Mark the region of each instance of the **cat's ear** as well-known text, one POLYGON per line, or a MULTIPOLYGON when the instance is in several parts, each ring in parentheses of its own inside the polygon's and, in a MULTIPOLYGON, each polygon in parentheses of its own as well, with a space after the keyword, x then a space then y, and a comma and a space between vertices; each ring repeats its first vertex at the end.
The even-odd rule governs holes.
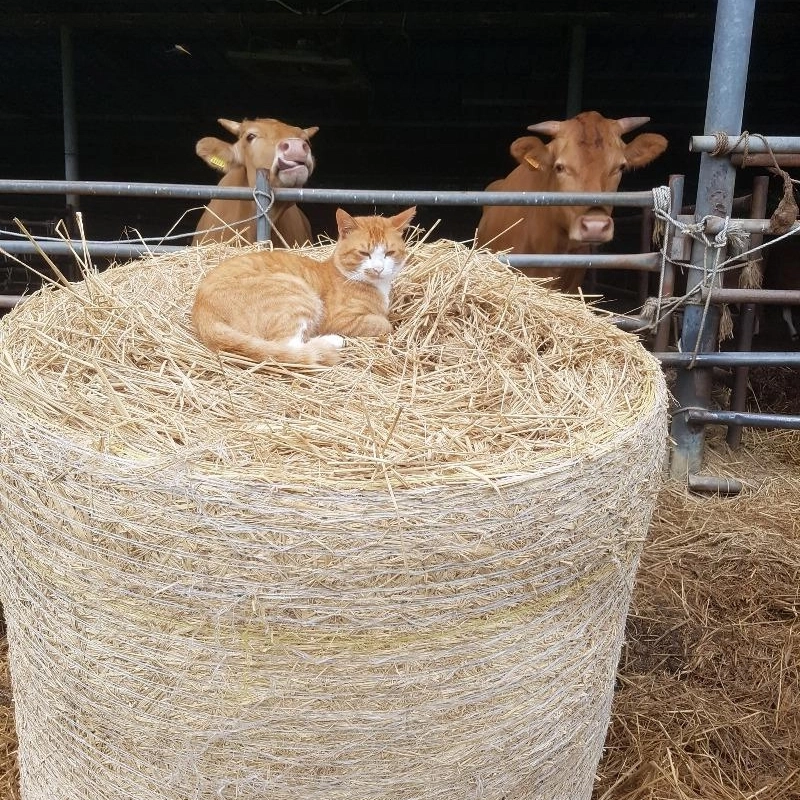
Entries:
POLYGON ((389 219, 390 224, 399 231, 405 230, 408 226, 416 213, 416 207, 412 207, 397 214, 389 219))
POLYGON ((336 213, 336 218, 338 230, 340 237, 344 237, 354 230, 357 226, 355 219, 349 214, 341 208, 337 208, 336 213))
POLYGON ((223 173, 227 173, 231 166, 238 163, 234 146, 228 143, 214 137, 204 137, 197 142, 196 147, 196 151, 197 155, 213 168, 223 173))

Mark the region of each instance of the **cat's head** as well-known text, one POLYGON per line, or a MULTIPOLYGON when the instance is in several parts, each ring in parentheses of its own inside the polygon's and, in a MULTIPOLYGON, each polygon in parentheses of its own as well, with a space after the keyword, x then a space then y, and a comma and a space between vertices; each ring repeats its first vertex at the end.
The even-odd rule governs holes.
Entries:
POLYGON ((373 216, 355 217, 340 208, 335 211, 339 236, 334 253, 334 263, 348 280, 373 284, 385 290, 406 262, 407 250, 403 234, 416 212, 416 207, 412 207, 391 217, 373 216))

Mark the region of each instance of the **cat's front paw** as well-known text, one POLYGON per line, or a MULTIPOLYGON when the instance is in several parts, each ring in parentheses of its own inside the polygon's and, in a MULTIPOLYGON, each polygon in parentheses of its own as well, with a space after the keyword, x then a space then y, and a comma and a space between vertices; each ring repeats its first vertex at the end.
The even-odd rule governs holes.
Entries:
POLYGON ((340 350, 345 344, 345 338, 337 334, 326 334, 315 338, 320 342, 324 342, 340 350))

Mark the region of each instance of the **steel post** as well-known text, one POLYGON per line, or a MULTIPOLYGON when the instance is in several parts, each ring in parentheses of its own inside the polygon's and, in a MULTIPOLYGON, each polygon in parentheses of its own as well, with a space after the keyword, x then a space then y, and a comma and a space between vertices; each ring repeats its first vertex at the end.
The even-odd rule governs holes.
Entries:
POLYGON ((572 26, 570 33, 570 55, 567 92, 566 117, 570 118, 578 114, 582 110, 583 98, 583 86, 586 43, 586 25, 577 23, 572 26))
MULTIPOLYGON (((683 260, 684 254, 685 236, 678 231, 665 230, 665 235, 667 243, 667 258, 663 266, 663 275, 660 280, 659 293, 662 298, 671 297, 674 292, 675 271, 673 262, 683 260)), ((670 215, 674 218, 683 205, 684 175, 670 175, 669 179, 670 195, 670 215)), ((662 351, 667 347, 671 322, 671 318, 667 317, 657 325, 653 348, 658 351, 662 351)))
MULTIPOLYGON (((737 350, 743 352, 752 350, 752 340, 755 328, 756 302, 745 302, 740 307, 737 341, 737 350)), ((742 412, 746 407, 747 391, 749 376, 749 367, 743 366, 735 368, 734 377, 734 384, 731 395, 730 407, 731 411, 742 412)), ((769 180, 768 176, 756 176, 753 182, 751 218, 765 218, 769 180)), ((737 448, 741 445, 742 427, 733 423, 727 430, 726 441, 730 447, 737 448)), ((748 249, 758 247, 763 243, 763 234, 753 234, 750 238, 748 249)))
MULTIPOLYGON (((65 175, 66 181, 77 181, 79 176, 77 134, 77 116, 74 86, 74 64, 71 28, 63 24, 60 29, 63 128, 65 175)), ((79 211, 79 198, 77 194, 66 193, 66 204, 73 211, 79 211)))
MULTIPOLYGON (((704 132, 708 136, 718 131, 736 136, 741 132, 755 0, 718 0, 704 132)), ((697 221, 707 215, 726 217, 731 213, 736 171, 729 158, 702 153, 700 165, 695 216, 697 221)), ((686 412, 680 410, 673 415, 671 433, 674 443, 670 471, 674 478, 685 480, 701 467, 704 442, 704 426, 690 420, 686 412)), ((707 309, 695 300, 685 306, 680 343, 684 353, 713 351, 717 349, 719 309, 712 305, 707 309)), ((711 392, 711 370, 690 364, 678 370, 675 391, 678 409, 709 407, 711 392)), ((705 272, 706 259, 714 257, 700 240, 692 244, 691 263, 686 286, 689 291, 701 284, 718 284, 718 279, 712 280, 705 272)))
POLYGON ((269 240, 271 235, 269 214, 268 214, 272 198, 272 190, 268 178, 268 173, 266 169, 260 168, 256 170, 255 199, 256 197, 256 242, 265 242, 269 240))

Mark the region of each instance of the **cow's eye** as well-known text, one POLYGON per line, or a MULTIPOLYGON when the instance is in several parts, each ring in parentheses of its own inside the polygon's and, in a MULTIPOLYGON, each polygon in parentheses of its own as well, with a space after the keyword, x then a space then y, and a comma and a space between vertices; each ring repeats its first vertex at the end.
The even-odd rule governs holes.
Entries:
POLYGON ((251 132, 247 134, 246 139, 247 142, 251 142, 255 139, 257 138, 257 134, 253 132, 251 132))
POLYGON ((554 169, 556 173, 563 173, 567 170, 564 164, 560 162, 556 162, 554 166, 554 169))
POLYGON ((625 171, 627 164, 624 162, 617 167, 617 171, 621 173, 625 171))

